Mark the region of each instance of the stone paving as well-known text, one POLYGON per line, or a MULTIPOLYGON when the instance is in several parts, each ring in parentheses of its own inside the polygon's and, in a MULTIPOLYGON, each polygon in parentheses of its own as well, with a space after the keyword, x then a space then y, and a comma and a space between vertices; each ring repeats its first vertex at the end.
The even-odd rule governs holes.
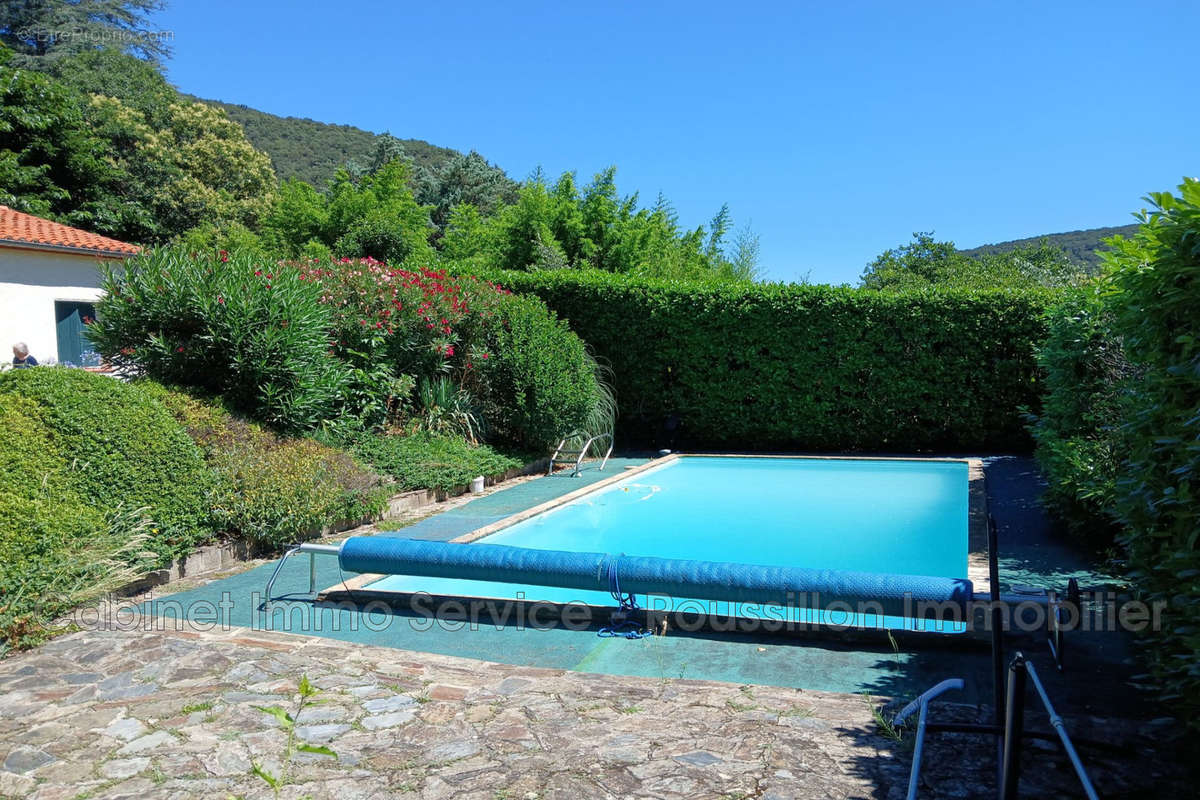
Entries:
MULTIPOLYGON (((329 798, 478 798, 482 800, 553 798, 716 798, 903 797, 912 747, 881 735, 873 717, 879 702, 862 696, 699 681, 634 678, 522 667, 233 628, 210 632, 81 631, 0 662, 0 796, 51 799, 236 797, 329 798), (337 756, 298 750, 287 760, 288 735, 278 719, 257 707, 297 708, 297 685, 303 674, 321 691, 296 719, 296 743, 331 749, 337 756), (283 781, 277 794, 251 770, 256 766, 283 781)), ((1071 719, 1073 731, 1108 741, 1081 748, 1106 796, 1173 796, 1179 776, 1146 767, 1146 739, 1131 729, 1096 719, 1071 719)), ((943 735, 930 740, 922 798, 976 797, 994 780, 994 745, 981 737, 943 735)), ((1042 767, 1027 766, 1026 797, 1077 796, 1065 764, 1050 748, 1034 748, 1042 767)), ((976 719, 979 709, 939 704, 939 718, 976 719)))

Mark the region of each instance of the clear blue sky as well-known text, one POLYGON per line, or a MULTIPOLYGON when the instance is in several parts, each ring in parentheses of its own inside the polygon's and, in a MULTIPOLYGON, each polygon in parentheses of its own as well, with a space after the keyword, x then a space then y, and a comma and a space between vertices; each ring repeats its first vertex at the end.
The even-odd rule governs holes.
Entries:
POLYGON ((702 224, 726 201, 738 224, 749 221, 761 237, 763 263, 771 279, 853 283, 874 255, 928 229, 964 247, 1045 233, 1127 223, 1146 192, 1174 187, 1182 175, 1200 173, 1200 100, 1194 59, 1200 4, 1192 2, 1118 3, 1102 2, 742 2, 599 0, 568 2, 262 2, 172 0, 154 24, 176 34, 168 77, 183 91, 283 114, 341 123, 483 154, 519 179, 540 165, 551 175, 573 168, 585 178, 609 163, 618 166, 618 188, 651 202, 661 190, 689 226, 702 224))

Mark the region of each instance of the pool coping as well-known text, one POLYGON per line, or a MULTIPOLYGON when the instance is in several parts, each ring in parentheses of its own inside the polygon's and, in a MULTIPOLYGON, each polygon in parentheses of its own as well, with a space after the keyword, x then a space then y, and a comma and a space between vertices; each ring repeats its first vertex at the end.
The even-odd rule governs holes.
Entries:
MULTIPOLYGON (((673 453, 621 471, 606 478, 516 513, 450 540, 455 543, 470 543, 503 530, 530 518, 562 506, 633 476, 659 469, 683 458, 695 457, 804 459, 811 460, 872 460, 953 463, 966 463, 968 470, 968 502, 966 578, 971 581, 975 592, 986 593, 990 590, 987 545, 987 499, 983 463, 981 458, 844 456, 726 453, 673 453)), ((365 573, 321 590, 317 597, 333 592, 361 589, 389 576, 379 574, 365 573)))

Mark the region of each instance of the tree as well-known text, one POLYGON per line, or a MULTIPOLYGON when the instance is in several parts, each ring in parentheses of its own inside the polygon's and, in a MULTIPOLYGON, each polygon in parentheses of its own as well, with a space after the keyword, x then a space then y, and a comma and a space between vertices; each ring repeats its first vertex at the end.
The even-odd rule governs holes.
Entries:
POLYGON ((912 242, 885 251, 867 266, 862 277, 863 288, 896 288, 936 283, 965 266, 968 258, 959 254, 953 242, 937 242, 931 232, 914 232, 912 242))
POLYGON ((144 208, 124 203, 119 192, 129 178, 113 160, 113 145, 84 117, 84 97, 44 75, 3 65, 4 55, 0 55, 0 190, 0 202, 21 211, 56 219, 105 234, 120 236, 144 231, 152 224, 144 208))
POLYGON ((39 61, 50 61, 86 51, 100 49, 114 49, 157 63, 170 56, 170 33, 152 29, 149 25, 149 15, 162 9, 166 3, 161 0, 1 0, 0 10, 0 41, 15 52, 14 65, 28 67, 39 61))
POLYGON ((433 170, 418 170, 414 176, 415 195, 419 203, 431 206, 431 219, 442 233, 455 207, 465 203, 471 204, 485 217, 492 216, 504 206, 515 202, 518 187, 500 167, 491 164, 473 149, 469 154, 459 154, 449 159, 433 170))
POLYGON ((307 243, 315 241, 324 243, 324 234, 329 226, 329 212, 326 198, 311 185, 294 177, 282 183, 263 222, 263 237, 268 246, 281 254, 291 258, 299 257, 307 243))
POLYGON ((759 272, 760 239, 748 224, 739 230, 735 237, 733 254, 729 261, 731 270, 736 277, 747 280, 756 280, 759 272))
POLYGON ((137 148, 137 156, 160 166, 167 181, 153 188, 151 201, 163 230, 175 234, 203 223, 238 222, 254 230, 268 211, 276 181, 269 157, 249 144, 240 126, 228 119, 224 111, 205 104, 176 102, 168 105, 164 127, 150 132, 137 148))
POLYGON ((168 82, 156 65, 119 51, 110 49, 93 49, 58 58, 47 65, 45 71, 61 83, 83 95, 101 95, 113 97, 142 114, 148 123, 155 127, 165 124, 168 106, 174 102, 180 102, 180 95, 168 82))
POLYGON ((284 255, 296 257, 327 250, 340 257, 371 257, 398 267, 408 260, 419 266, 428 266, 437 258, 429 240, 433 230, 429 217, 429 208, 418 203, 408 185, 409 165, 403 158, 386 161, 376 172, 355 176, 349 168, 340 169, 323 194, 310 185, 295 179, 284 182, 262 221, 264 240, 284 255))
POLYGON ((969 256, 957 250, 953 242, 935 240, 932 232, 913 233, 913 241, 897 248, 887 250, 866 267, 862 277, 862 287, 876 289, 899 289, 928 287, 991 288, 1064 287, 1079 284, 1085 277, 1081 270, 1062 250, 1043 241, 1040 245, 1020 247, 1009 251, 969 256))

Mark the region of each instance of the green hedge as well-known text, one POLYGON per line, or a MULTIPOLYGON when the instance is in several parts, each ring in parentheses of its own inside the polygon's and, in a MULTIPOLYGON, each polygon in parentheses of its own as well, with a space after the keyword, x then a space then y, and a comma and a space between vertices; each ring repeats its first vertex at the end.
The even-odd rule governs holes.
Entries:
POLYGON ((1112 251, 1102 255, 1109 266, 1094 296, 1075 297, 1056 309, 1042 358, 1047 370, 1045 404, 1032 429, 1038 441, 1037 457, 1050 483, 1046 499, 1057 514, 1085 531, 1113 532, 1126 575, 1145 601, 1164 604, 1161 629, 1148 632, 1139 653, 1150 667, 1144 683, 1195 730, 1200 728, 1200 335, 1196 332, 1200 303, 1200 180, 1186 179, 1177 197, 1163 192, 1146 198, 1152 206, 1134 237, 1109 239, 1112 251))
POLYGON ((600 272, 564 271, 534 273, 490 273, 488 277, 517 292, 539 296, 612 367, 620 415, 619 430, 625 444, 654 442, 665 419, 674 414, 680 421, 677 445, 692 447, 871 450, 1029 449, 1021 410, 1038 406, 1039 390, 1035 350, 1046 335, 1044 312, 1056 294, 1048 291, 929 291, 894 293, 824 286, 719 284, 632 279, 600 272))
POLYGON ((215 530, 208 499, 215 483, 199 449, 164 407, 139 386, 76 369, 57 367, 40 367, 13 371, 0 375, 0 404, 19 396, 34 402, 52 433, 58 450, 72 465, 72 484, 87 503, 106 512, 144 508, 157 529, 147 546, 164 561, 190 551, 194 545, 214 536, 215 530))
POLYGON ((1037 356, 1044 372, 1042 411, 1031 419, 1030 430, 1036 442, 1035 454, 1046 481, 1042 502, 1075 535, 1096 547, 1110 546, 1118 528, 1114 507, 1124 447, 1121 428, 1124 403, 1137 374, 1124 355, 1120 340, 1112 331, 1113 315, 1095 288, 1070 293, 1049 312, 1048 337, 1037 356))
POLYGON ((406 436, 394 435, 364 434, 351 446, 356 455, 379 470, 395 478, 401 488, 408 489, 424 488, 446 490, 464 486, 477 476, 492 476, 523 465, 521 461, 500 453, 485 445, 472 445, 457 437, 418 432, 406 436))
POLYGON ((1185 179, 1177 196, 1159 192, 1147 198, 1153 211, 1142 216, 1143 224, 1130 240, 1112 240, 1113 252, 1105 255, 1110 267, 1108 287, 1114 334, 1123 341, 1128 358, 1139 372, 1127 397, 1122 432, 1125 458, 1117 484, 1115 512, 1125 529, 1118 538, 1126 552, 1130 578, 1151 602, 1166 602, 1162 629, 1152 633, 1147 651, 1155 681, 1163 697, 1195 728, 1200 730, 1200 331, 1200 179, 1185 179))

